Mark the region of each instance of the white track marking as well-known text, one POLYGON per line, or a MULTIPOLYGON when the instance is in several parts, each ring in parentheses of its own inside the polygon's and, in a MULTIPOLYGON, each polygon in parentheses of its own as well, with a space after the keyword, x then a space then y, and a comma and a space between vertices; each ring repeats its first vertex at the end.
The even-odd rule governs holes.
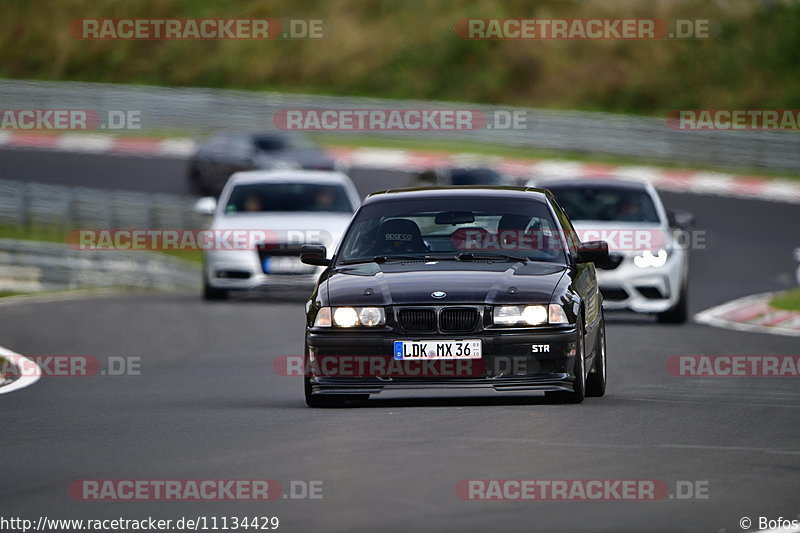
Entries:
POLYGON ((37 363, 21 355, 0 346, 0 356, 10 361, 18 367, 23 365, 27 368, 36 368, 31 374, 22 376, 8 384, 0 387, 0 394, 4 394, 27 387, 38 381, 41 375, 41 370, 37 363))

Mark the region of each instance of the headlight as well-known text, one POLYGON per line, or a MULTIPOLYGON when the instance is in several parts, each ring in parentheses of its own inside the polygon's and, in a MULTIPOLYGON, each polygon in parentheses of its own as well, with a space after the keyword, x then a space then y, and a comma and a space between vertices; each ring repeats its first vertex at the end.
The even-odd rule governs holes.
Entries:
POLYGON ((333 317, 335 325, 342 327, 352 327, 358 324, 358 315, 355 309, 350 307, 335 308, 333 317))
POLYGON ((322 307, 317 314, 314 323, 314 327, 329 327, 332 325, 331 318, 331 307, 322 307))
POLYGON ((635 265, 641 268, 654 267, 660 267, 664 265, 668 258, 669 254, 666 249, 659 249, 655 254, 649 250, 645 250, 639 255, 634 256, 633 260, 635 265))
POLYGON ((568 323, 565 311, 560 305, 554 304, 548 305, 508 306, 496 306, 493 310, 493 323, 497 325, 513 326, 517 325, 522 326, 534 326, 548 324, 557 324, 568 323))
POLYGON ((555 304, 550 304, 548 307, 548 320, 549 324, 568 324, 570 323, 564 309, 561 305, 555 304))
POLYGON ((565 311, 560 305, 554 304, 548 305, 508 306, 496 306, 493 310, 493 323, 497 325, 514 326, 534 326, 548 324, 565 324, 569 323, 565 311))
POLYGON ((358 312, 358 318, 360 323, 365 326, 374 326, 379 325, 385 322, 384 310, 382 308, 372 307, 366 307, 360 309, 358 312))
POLYGON ((540 306, 527 306, 522 309, 521 317, 523 322, 530 325, 538 325, 547 323, 548 315, 548 311, 546 306, 540 306))
POLYGON ((357 326, 364 326, 369 327, 385 325, 385 312, 383 308, 377 307, 338 307, 334 308, 326 307, 322 307, 318 313, 314 323, 314 327, 330 327, 332 324, 338 327, 349 328, 357 326))

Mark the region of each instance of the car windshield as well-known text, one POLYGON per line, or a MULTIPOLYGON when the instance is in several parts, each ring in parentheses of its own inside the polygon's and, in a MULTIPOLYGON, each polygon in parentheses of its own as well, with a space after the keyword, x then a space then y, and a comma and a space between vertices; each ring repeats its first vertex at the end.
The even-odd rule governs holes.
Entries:
POLYGON ((343 186, 336 184, 298 183, 255 183, 238 185, 234 187, 226 203, 224 212, 228 215, 252 212, 288 211, 315 212, 343 212, 350 213, 354 210, 343 186))
POLYGON ((308 140, 303 137, 287 135, 283 136, 277 135, 257 135, 253 137, 253 143, 258 150, 267 152, 291 149, 311 149, 315 146, 308 140))
POLYGON ((605 221, 659 223, 659 216, 653 201, 648 192, 644 190, 608 187, 550 187, 551 191, 572 221, 605 221))
POLYGON ((501 261, 525 260, 564 263, 566 259, 559 230, 546 203, 529 199, 479 198, 473 197, 449 197, 374 203, 364 206, 352 223, 344 239, 338 259, 339 263, 354 263, 366 261, 387 261, 393 258, 410 259, 496 260, 501 261))
POLYGON ((496 172, 490 169, 456 169, 451 172, 451 183, 454 185, 487 185, 502 184, 502 177, 496 172))

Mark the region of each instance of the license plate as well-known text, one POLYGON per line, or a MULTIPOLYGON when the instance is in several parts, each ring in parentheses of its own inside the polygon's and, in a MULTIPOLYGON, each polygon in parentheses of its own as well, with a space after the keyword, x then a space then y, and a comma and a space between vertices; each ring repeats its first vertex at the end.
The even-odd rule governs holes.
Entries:
POLYGON ((410 359, 478 359, 482 358, 482 345, 481 340, 477 339, 461 340, 415 341, 394 341, 394 358, 399 360, 410 359))
POLYGON ((312 265, 307 265, 300 262, 299 257, 289 257, 264 257, 262 263, 263 272, 267 274, 304 274, 313 273, 316 267, 312 265))

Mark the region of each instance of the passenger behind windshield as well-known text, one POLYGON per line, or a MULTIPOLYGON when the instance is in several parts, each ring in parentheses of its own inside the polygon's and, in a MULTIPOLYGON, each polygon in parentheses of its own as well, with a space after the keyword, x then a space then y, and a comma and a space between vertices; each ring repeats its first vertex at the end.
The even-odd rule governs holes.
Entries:
POLYGON ((470 199, 448 199, 447 206, 458 206, 458 211, 442 210, 439 202, 431 199, 379 203, 365 206, 359 214, 344 239, 339 260, 346 263, 373 260, 395 256, 463 260, 495 256, 508 259, 517 257, 527 260, 564 263, 566 259, 562 237, 547 205, 543 203, 522 200, 470 199))
POLYGON ((343 187, 339 185, 335 185, 312 183, 254 183, 237 185, 232 191, 225 208, 225 214, 281 211, 336 212, 353 212, 353 207, 343 187))

